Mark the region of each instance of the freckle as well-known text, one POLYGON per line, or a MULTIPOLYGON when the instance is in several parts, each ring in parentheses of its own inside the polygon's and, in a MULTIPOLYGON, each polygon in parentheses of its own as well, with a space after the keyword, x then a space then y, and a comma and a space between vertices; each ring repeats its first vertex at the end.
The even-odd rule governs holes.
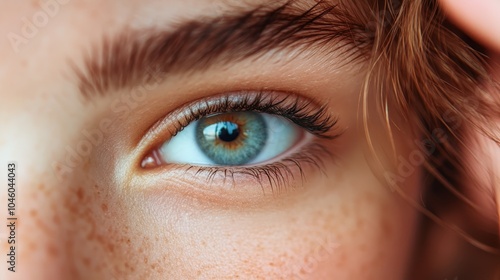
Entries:
POLYGON ((127 262, 126 261, 125 266, 126 268, 133 272, 135 271, 135 268, 132 266, 127 262))
POLYGON ((114 251, 114 245, 110 244, 108 244, 107 247, 109 252, 113 253, 114 251))
POLYGON ((49 255, 53 257, 57 257, 59 255, 59 251, 58 250, 53 244, 49 244, 48 246, 47 244, 47 251, 49 255))
POLYGON ((87 267, 91 266, 90 265, 90 259, 88 257, 84 257, 83 260, 83 264, 87 267))
POLYGON ((164 270, 162 266, 158 265, 157 268, 158 273, 163 274, 164 272, 164 270))
POLYGON ((339 265, 344 265, 349 262, 347 262, 348 256, 343 252, 340 256, 338 262, 339 265))
POLYGON ((76 194, 79 201, 83 200, 84 194, 83 195, 83 190, 80 186, 77 190, 76 194))
POLYGON ((103 236, 99 235, 96 235, 95 238, 98 242, 102 244, 106 242, 106 240, 103 236))
POLYGON ((105 212, 109 211, 108 210, 108 207, 106 203, 105 205, 104 202, 101 206, 101 209, 105 212))
POLYGON ((28 248, 32 251, 36 250, 38 247, 36 243, 35 242, 31 242, 28 244, 28 248))
POLYGON ((29 213, 31 217, 36 217, 38 215, 37 210, 33 209, 31 209, 29 213))

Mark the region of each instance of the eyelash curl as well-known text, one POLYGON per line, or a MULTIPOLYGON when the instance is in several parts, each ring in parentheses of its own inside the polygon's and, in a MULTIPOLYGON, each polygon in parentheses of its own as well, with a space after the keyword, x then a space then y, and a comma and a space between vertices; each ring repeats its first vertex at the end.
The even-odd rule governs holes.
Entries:
MULTIPOLYGON (((338 119, 328 114, 326 105, 319 107, 310 100, 304 99, 295 95, 282 93, 275 95, 269 92, 241 92, 236 95, 228 95, 199 102, 182 110, 179 114, 174 114, 173 126, 170 118, 171 128, 170 134, 172 138, 191 123, 202 118, 213 114, 251 111, 277 115, 283 117, 314 135, 318 138, 331 140, 338 137, 343 133, 337 131, 332 133, 337 124, 338 119)), ((186 164, 177 165, 186 172, 194 172, 194 176, 205 176, 210 185, 217 176, 222 176, 224 183, 229 179, 236 185, 236 176, 240 175, 253 178, 260 184, 263 192, 265 192, 264 182, 268 183, 273 194, 283 190, 289 185, 290 179, 295 179, 293 168, 299 173, 303 184, 305 175, 304 170, 305 165, 311 166, 325 174, 324 167, 324 158, 335 158, 324 146, 317 142, 313 142, 303 147, 298 151, 278 161, 263 165, 245 166, 197 166, 186 164)))
POLYGON ((267 92, 258 92, 254 93, 242 93, 237 96, 228 95, 217 99, 210 100, 203 102, 195 107, 190 107, 188 111, 178 118, 175 129, 171 135, 174 136, 192 122, 212 114, 221 113, 229 113, 250 111, 277 115, 287 119, 304 129, 320 138, 333 139, 341 135, 339 134, 330 135, 329 133, 336 124, 338 120, 327 113, 327 108, 324 106, 317 108, 310 99, 306 101, 297 96, 289 95, 272 96, 267 92))

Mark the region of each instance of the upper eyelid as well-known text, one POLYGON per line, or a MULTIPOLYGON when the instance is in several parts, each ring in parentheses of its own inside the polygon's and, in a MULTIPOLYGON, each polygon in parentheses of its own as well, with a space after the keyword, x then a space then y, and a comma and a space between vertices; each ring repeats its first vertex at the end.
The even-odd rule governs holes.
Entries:
MULTIPOLYGON (((325 105, 321 106, 316 102, 308 98, 300 97, 297 94, 272 91, 246 91, 238 92, 228 93, 193 102, 173 111, 160 121, 155 124, 149 131, 155 131, 158 127, 164 126, 168 123, 177 125, 176 130, 180 130, 191 122, 207 115, 220 112, 225 113, 229 111, 235 112, 253 110, 257 107, 262 106, 257 110, 266 113, 274 113, 281 116, 287 117, 293 122, 295 121, 288 116, 293 112, 300 114, 300 118, 308 117, 308 123, 312 124, 321 123, 320 125, 309 127, 296 123, 315 135, 326 138, 335 138, 339 134, 331 135, 327 135, 327 132, 336 125, 338 119, 328 113, 325 105), (277 109, 280 111, 272 111, 277 109), (192 117, 197 115, 197 118, 192 117)), ((172 136, 176 135, 176 131, 169 131, 172 136)))

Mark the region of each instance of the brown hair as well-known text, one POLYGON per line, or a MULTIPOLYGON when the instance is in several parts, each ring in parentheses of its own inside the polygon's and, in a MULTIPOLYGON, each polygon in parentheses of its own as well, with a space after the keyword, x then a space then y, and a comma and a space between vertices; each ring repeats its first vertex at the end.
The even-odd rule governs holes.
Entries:
MULTIPOLYGON (((386 126, 390 136, 398 125, 391 121, 391 115, 400 115, 415 128, 414 135, 423 139, 433 139, 433 131, 440 130, 447 139, 437 145, 424 164, 427 174, 426 178, 429 188, 429 195, 423 198, 425 204, 412 202, 434 222, 452 229, 471 244, 485 252, 494 259, 494 266, 500 251, 498 231, 489 235, 472 233, 453 225, 440 216, 445 207, 462 207, 477 210, 483 205, 477 205, 469 199, 464 191, 465 186, 460 184, 457 175, 470 176, 472 171, 464 160, 463 153, 467 148, 463 141, 471 131, 478 131, 499 145, 498 129, 492 121, 500 116, 500 103, 499 96, 492 96, 491 87, 499 88, 491 79, 488 67, 488 55, 483 48, 461 32, 446 20, 436 1, 432 0, 381 0, 370 2, 369 9, 359 13, 364 19, 366 28, 370 28, 373 34, 372 38, 361 38, 360 44, 373 46, 370 51, 370 71, 367 78, 365 97, 370 87, 370 94, 377 94, 378 108, 386 118, 386 126), (389 112, 387 108, 396 108, 394 112, 389 112)), ((363 114, 366 124, 369 113, 366 106, 363 114)), ((466 275, 475 271, 470 271, 461 271, 466 275)), ((370 133, 366 134, 370 143, 370 133)))

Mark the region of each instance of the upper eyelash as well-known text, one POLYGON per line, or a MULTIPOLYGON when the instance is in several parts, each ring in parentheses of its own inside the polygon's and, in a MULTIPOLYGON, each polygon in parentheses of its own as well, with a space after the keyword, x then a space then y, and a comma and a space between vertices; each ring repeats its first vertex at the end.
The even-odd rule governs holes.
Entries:
POLYGON ((313 134, 321 138, 333 139, 340 136, 340 132, 332 135, 328 133, 336 126, 338 119, 328 114, 326 106, 322 106, 318 108, 314 105, 312 101, 307 100, 305 101, 299 97, 290 95, 270 96, 268 92, 254 92, 236 97, 228 95, 220 98, 202 103, 196 107, 189 107, 187 114, 177 119, 175 130, 172 134, 173 137, 192 122, 209 115, 217 113, 224 113, 248 111, 252 111, 273 114, 284 117, 299 126, 313 134))

